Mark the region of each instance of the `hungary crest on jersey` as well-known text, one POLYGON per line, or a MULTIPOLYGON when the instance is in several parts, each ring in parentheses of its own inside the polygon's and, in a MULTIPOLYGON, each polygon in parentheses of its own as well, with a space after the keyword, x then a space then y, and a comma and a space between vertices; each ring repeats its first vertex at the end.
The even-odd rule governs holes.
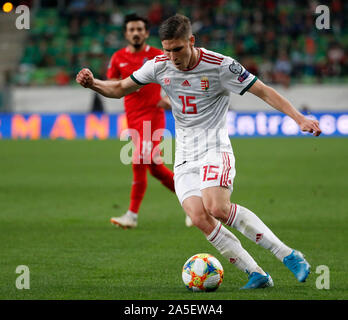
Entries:
POLYGON ((201 77, 201 87, 203 91, 207 91, 209 88, 209 81, 207 77, 201 77))

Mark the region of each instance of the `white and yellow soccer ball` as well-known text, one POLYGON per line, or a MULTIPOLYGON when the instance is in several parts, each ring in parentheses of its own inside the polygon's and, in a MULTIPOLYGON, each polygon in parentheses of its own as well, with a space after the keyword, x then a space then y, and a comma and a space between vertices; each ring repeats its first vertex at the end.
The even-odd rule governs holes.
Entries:
POLYGON ((190 290, 195 292, 200 291, 213 291, 217 289, 223 281, 224 274, 223 268, 221 264, 215 257, 210 254, 205 253, 201 253, 193 256, 188 259, 185 263, 182 270, 182 279, 186 287, 190 290))

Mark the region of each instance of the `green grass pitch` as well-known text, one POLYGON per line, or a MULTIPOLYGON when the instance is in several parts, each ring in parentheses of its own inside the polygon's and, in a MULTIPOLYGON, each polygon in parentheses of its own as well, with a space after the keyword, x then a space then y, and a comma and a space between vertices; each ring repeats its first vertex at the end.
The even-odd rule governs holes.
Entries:
POLYGON ((169 300, 262 299, 348 299, 348 252, 347 248, 348 220, 348 142, 346 138, 319 138, 232 139, 237 169, 232 200, 251 209, 287 244, 302 251, 312 266, 312 272, 306 283, 298 283, 292 274, 268 251, 256 245, 237 232, 233 231, 259 264, 273 276, 275 288, 250 291, 239 291, 248 277, 224 259, 205 239, 198 229, 185 227, 184 214, 175 195, 169 192, 149 175, 148 187, 139 216, 139 228, 132 230, 114 228, 109 221, 110 217, 122 214, 127 210, 131 178, 131 166, 121 165, 119 156, 122 143, 116 140, 96 141, 0 140, 0 299, 112 299, 116 300, 159 299, 169 300), (184 286, 181 279, 181 268, 188 257, 201 252, 211 253, 219 259, 225 269, 225 277, 220 289, 211 293, 191 293, 184 286), (30 268, 30 290, 16 289, 16 268, 20 264, 30 268), (316 289, 317 276, 316 268, 321 265, 329 266, 330 273, 330 289, 316 289))

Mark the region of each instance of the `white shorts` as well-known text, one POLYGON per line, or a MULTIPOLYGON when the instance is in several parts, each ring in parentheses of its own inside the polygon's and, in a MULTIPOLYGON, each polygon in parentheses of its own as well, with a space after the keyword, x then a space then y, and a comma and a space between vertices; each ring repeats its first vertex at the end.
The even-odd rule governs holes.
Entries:
POLYGON ((233 153, 223 152, 219 153, 213 152, 215 153, 209 153, 202 159, 195 161, 191 161, 177 164, 174 168, 174 174, 175 190, 181 205, 185 199, 191 196, 197 196, 201 197, 201 190, 210 187, 220 186, 227 188, 232 192, 233 188, 233 181, 236 173, 235 168, 235 159, 233 153))

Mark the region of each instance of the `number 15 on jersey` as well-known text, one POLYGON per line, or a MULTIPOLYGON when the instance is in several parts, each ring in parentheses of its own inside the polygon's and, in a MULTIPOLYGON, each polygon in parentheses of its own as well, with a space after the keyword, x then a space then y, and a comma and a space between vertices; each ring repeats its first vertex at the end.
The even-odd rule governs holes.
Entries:
POLYGON ((195 99, 195 96, 179 96, 180 101, 181 99, 182 105, 182 113, 185 114, 197 114, 197 108, 196 104, 191 102, 191 101, 195 99))

